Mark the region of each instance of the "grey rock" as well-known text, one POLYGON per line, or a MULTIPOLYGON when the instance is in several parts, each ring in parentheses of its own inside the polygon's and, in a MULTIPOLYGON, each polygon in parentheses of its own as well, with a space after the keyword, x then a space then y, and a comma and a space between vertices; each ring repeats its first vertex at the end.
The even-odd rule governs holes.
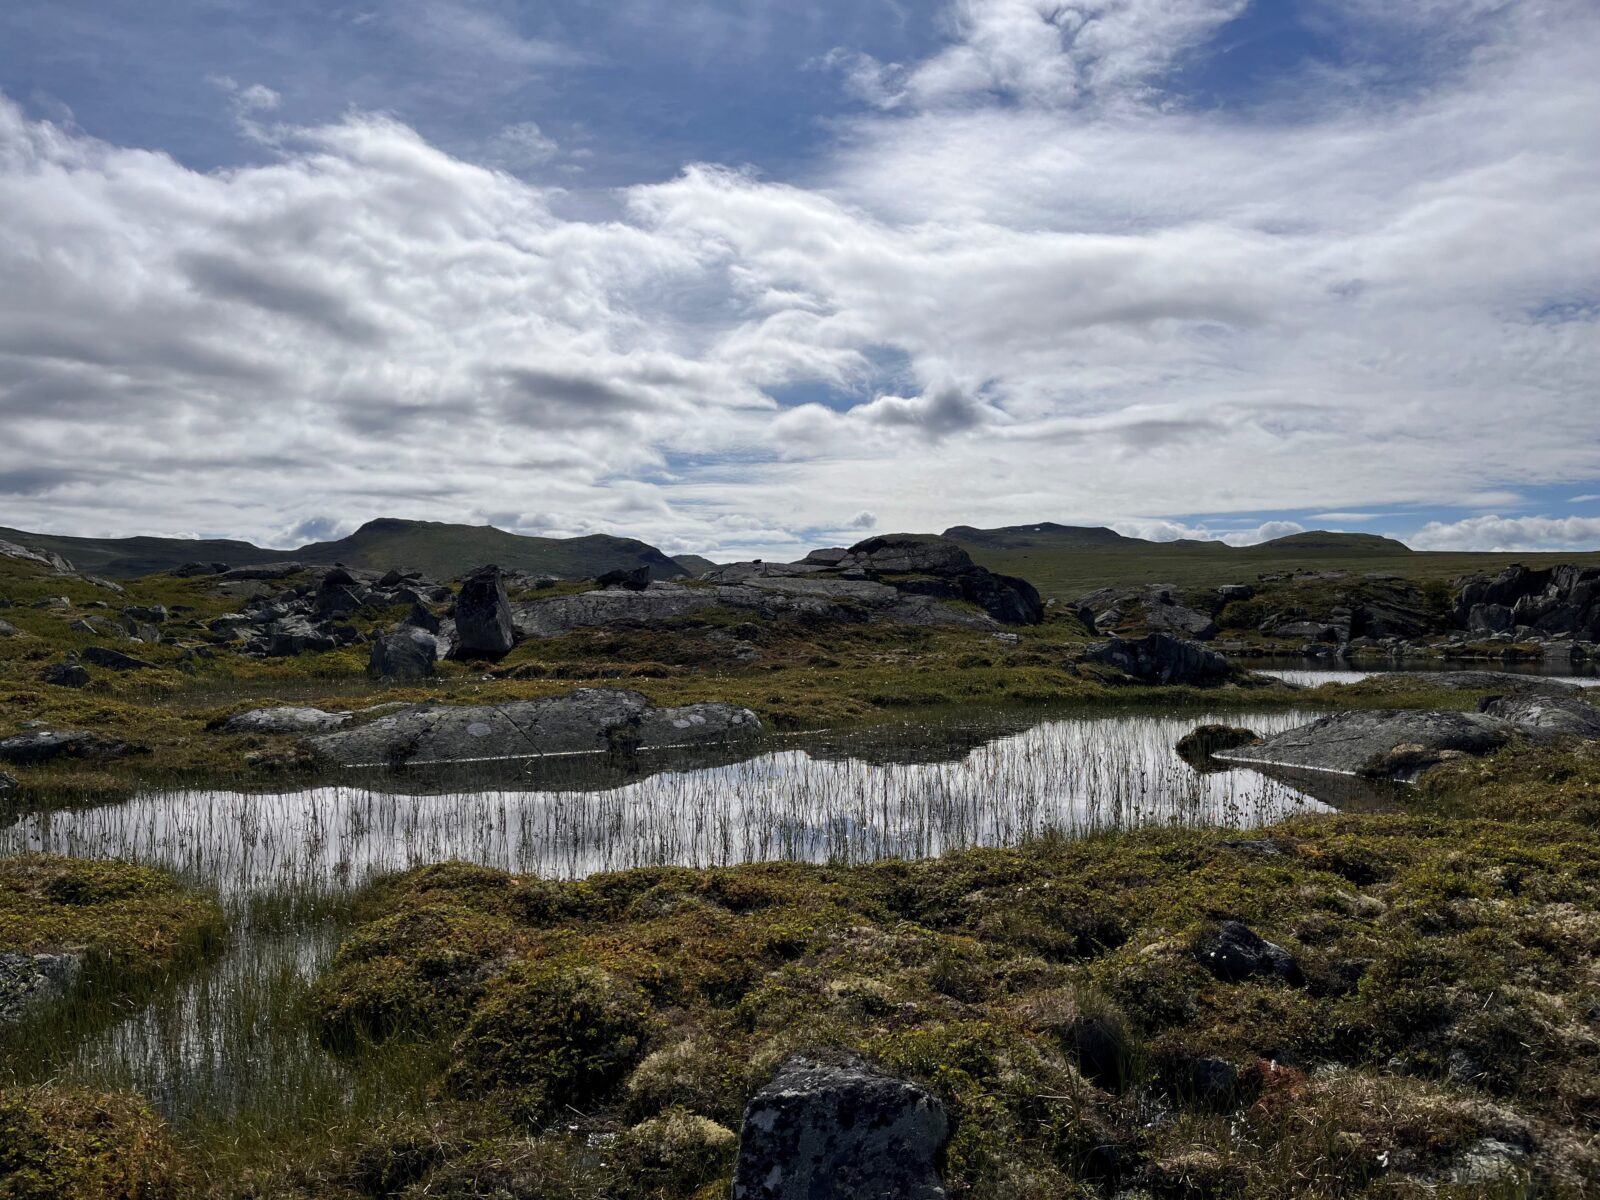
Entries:
POLYGON ((1219 597, 1224 601, 1245 601, 1253 598, 1256 594, 1254 586, 1243 584, 1236 585, 1221 585, 1217 590, 1219 597))
POLYGON ((497 566, 487 566, 474 571, 463 582, 455 607, 456 642, 454 651, 455 657, 501 657, 513 648, 515 628, 502 573, 497 566))
POLYGON ((1255 745, 1219 752, 1214 757, 1227 762, 1376 777, 1407 778, 1442 760, 1446 753, 1484 754, 1500 746, 1506 741, 1506 725, 1497 719, 1479 714, 1401 710, 1365 710, 1337 713, 1271 737, 1255 745))
POLYGON ((228 569, 227 564, 219 562, 204 562, 196 561, 181 565, 170 572, 174 576, 187 578, 221 574, 228 569))
POLYGON ((89 731, 37 729, 0 740, 0 761, 16 765, 32 765, 64 758, 107 760, 145 752, 145 748, 119 742, 89 731))
POLYGON ((349 722, 352 718, 351 712, 331 712, 307 706, 277 706, 252 710, 232 716, 221 722, 216 728, 227 733, 270 734, 300 734, 332 730, 349 722))
POLYGON ((267 630, 266 654, 273 657, 291 657, 306 653, 322 653, 336 649, 340 642, 329 630, 319 627, 304 617, 292 615, 273 622, 267 630))
POLYGON ((528 757, 552 754, 619 752, 670 746, 705 744, 748 739, 761 733, 760 720, 749 710, 721 704, 704 704, 657 710, 641 693, 614 689, 578 689, 564 696, 494 705, 421 705, 408 707, 366 723, 307 739, 307 748, 338 765, 392 765, 528 757))
POLYGON ((438 634, 441 629, 441 620, 419 600, 414 600, 407 615, 403 620, 402 624, 434 634, 438 634))
POLYGON ((1535 695, 1492 698, 1484 703, 1481 710, 1485 715, 1504 721, 1537 740, 1552 740, 1558 737, 1569 736, 1591 740, 1600 739, 1600 708, 1578 695, 1565 696, 1535 695))
POLYGON ((1135 588, 1121 587, 1103 588, 1079 598, 1073 606, 1079 618, 1092 630, 1108 632, 1120 626, 1133 613, 1142 614, 1145 629, 1197 640, 1210 640, 1218 633, 1212 613, 1195 608, 1183 602, 1181 592, 1175 585, 1158 583, 1135 588))
POLYGON ((1084 661, 1102 663, 1116 667, 1140 682, 1155 684, 1190 684, 1203 686, 1222 682, 1232 677, 1232 666, 1225 657, 1210 649, 1165 633, 1153 633, 1139 640, 1116 638, 1089 648, 1084 655, 1084 661))
POLYGON ((18 781, 14 776, 0 771, 0 794, 14 790, 20 786, 18 781))
POLYGON ((829 568, 837 567, 850 555, 850 550, 838 547, 813 550, 808 553, 801 562, 806 564, 829 568))
POLYGON ((0 1024, 17 1020, 30 1008, 65 998, 76 985, 82 973, 82 958, 77 954, 0 951, 0 1024))
POLYGON ((1397 673, 1384 681, 1403 687, 1418 687, 1465 691, 1494 691, 1509 695, 1536 694, 1558 696, 1578 694, 1578 684, 1558 678, 1493 671, 1463 670, 1459 671, 1413 672, 1397 673))
POLYGON ((950 1131, 942 1102, 917 1085, 879 1073, 856 1058, 827 1063, 797 1056, 785 1061, 773 1081, 754 1094, 745 1111, 733 1183, 733 1200, 814 1200, 886 1198, 897 1200, 943 1200, 946 1194, 936 1166, 950 1131))
POLYGON ((141 605, 125 606, 121 611, 123 616, 133 621, 141 623, 158 624, 165 623, 169 618, 170 614, 168 609, 162 604, 145 606, 141 605))
POLYGON ((1502 1187, 1520 1182, 1526 1174, 1529 1153, 1523 1148, 1494 1138, 1483 1138, 1473 1144, 1463 1155, 1452 1175, 1455 1183, 1488 1187, 1502 1187))
POLYGON ((41 678, 46 683, 61 687, 80 688, 89 684, 91 680, 89 671, 76 661, 64 661, 50 666, 42 673, 41 678))
POLYGON ((19 635, 19 630, 15 626, 4 620, 0 620, 0 637, 12 637, 19 635))
POLYGON ((1194 941, 1193 952, 1195 959, 1220 981, 1234 983, 1257 977, 1275 977, 1291 983, 1302 982, 1301 971, 1295 958, 1282 947, 1263 939, 1241 921, 1227 920, 1204 932, 1194 941))
POLYGON ((107 647, 91 646, 81 650, 81 659, 93 665, 120 672, 126 672, 153 669, 155 665, 107 647))
POLYGON ((892 534, 872 537, 855 544, 835 566, 854 567, 885 573, 916 573, 957 575, 975 569, 976 565, 965 550, 949 539, 908 534, 892 534))
POLYGON ((57 575, 75 575, 76 571, 72 564, 58 554, 42 550, 31 550, 7 541, 0 540, 0 557, 7 557, 48 567, 57 575))
POLYGON ((438 654, 438 642, 433 634, 424 629, 409 625, 403 625, 374 640, 366 674, 373 679, 390 679, 400 681, 413 681, 433 675, 438 654))

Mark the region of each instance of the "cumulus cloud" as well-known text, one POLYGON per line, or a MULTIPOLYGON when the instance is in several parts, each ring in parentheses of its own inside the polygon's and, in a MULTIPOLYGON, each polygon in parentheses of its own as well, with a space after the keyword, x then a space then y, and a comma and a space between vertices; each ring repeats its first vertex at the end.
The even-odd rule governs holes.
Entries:
POLYGON ((1303 525, 1291 521, 1279 520, 1264 522, 1254 528, 1222 530, 1202 525, 1193 525, 1166 519, 1145 519, 1135 518, 1115 522, 1110 526, 1114 531, 1129 537, 1134 537, 1156 542, 1170 542, 1182 540, 1215 541, 1234 546, 1248 546, 1306 531, 1303 525))
MULTIPOLYGON (((876 108, 846 123, 805 175, 782 181, 706 163, 602 197, 573 197, 446 152, 396 119, 356 111, 321 126, 273 125, 255 164, 209 173, 32 117, 0 97, 0 386, 8 523, 84 534, 193 530, 273 539, 307 518, 394 515, 473 521, 504 513, 524 532, 606 530, 697 548, 787 546, 795 529, 825 528, 846 495, 883 527, 922 529, 1106 515, 1144 524, 1138 514, 1374 509, 1600 476, 1600 347, 1595 311, 1568 304, 1560 321, 1529 316, 1592 292, 1600 247, 1600 164, 1583 138, 1600 103, 1600 14, 1581 0, 1472 5, 1470 54, 1457 46, 1465 1, 1405 7, 1420 61, 1445 65, 1406 91, 1352 94, 1346 80, 1306 75, 1288 113, 1197 112, 1160 92, 1167 71, 1239 10, 1225 0, 960 0, 945 13, 951 38, 923 61, 883 65, 846 52, 833 61, 876 108)), ((483 8, 401 5, 388 14, 464 71, 490 60, 516 77, 565 62, 563 48, 526 38, 483 8)), ((537 125, 508 126, 505 149, 531 164, 553 149, 537 125)), ((1264 540, 1272 527, 1216 533, 1175 522, 1172 535, 1264 540)))
POLYGON ((1416 549, 1446 551, 1563 551, 1600 549, 1600 519, 1571 516, 1563 518, 1539 517, 1504 518, 1496 515, 1484 515, 1452 523, 1430 522, 1407 541, 1416 549))

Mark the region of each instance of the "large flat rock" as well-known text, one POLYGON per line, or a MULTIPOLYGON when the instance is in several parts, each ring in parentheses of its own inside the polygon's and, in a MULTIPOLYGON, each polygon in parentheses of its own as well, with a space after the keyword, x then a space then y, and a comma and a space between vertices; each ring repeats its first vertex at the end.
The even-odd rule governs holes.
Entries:
POLYGON ((343 766, 426 764, 604 752, 626 752, 642 748, 704 745, 752 738, 761 732, 760 720, 750 710, 721 703, 657 709, 639 692, 616 689, 578 689, 564 696, 491 705, 416 705, 358 724, 306 738, 303 745, 324 760, 343 766))
POLYGON ((1495 717, 1473 713, 1396 710, 1362 710, 1333 714, 1251 745, 1215 753, 1216 759, 1243 765, 1259 765, 1351 775, 1404 777, 1440 760, 1446 752, 1484 754, 1505 743, 1511 727, 1495 717))

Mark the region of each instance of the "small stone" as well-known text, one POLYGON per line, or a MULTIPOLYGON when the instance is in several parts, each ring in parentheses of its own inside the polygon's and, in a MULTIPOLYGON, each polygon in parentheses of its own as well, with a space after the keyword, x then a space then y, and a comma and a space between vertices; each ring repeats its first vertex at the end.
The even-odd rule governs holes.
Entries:
POLYGON ((43 672, 41 677, 44 682, 57 686, 79 688, 89 685, 91 679, 90 673, 79 662, 67 661, 52 665, 43 672))
POLYGON ((1263 939, 1241 922, 1231 920, 1222 922, 1196 940, 1193 952, 1195 959, 1216 977, 1225 982, 1235 983, 1257 977, 1276 977, 1295 984, 1302 982, 1301 971, 1294 957, 1282 947, 1263 939))

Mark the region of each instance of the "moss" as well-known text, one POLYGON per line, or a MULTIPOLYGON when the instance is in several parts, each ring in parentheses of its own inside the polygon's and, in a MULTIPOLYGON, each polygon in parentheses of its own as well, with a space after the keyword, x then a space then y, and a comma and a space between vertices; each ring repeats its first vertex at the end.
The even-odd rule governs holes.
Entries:
POLYGON ((165 1125, 138 1099, 123 1095, 105 1095, 52 1085, 43 1087, 0 1089, 0 1196, 10 1200, 175 1200, 192 1194, 175 1144, 165 1125))
MULTIPOLYGON (((1403 1195, 1405 1179, 1453 1178, 1475 1141, 1514 1126, 1529 1132, 1531 1178, 1555 1195, 1589 1163, 1576 1130, 1600 1115, 1600 1061, 1590 1027, 1600 923, 1600 848, 1584 827, 1422 815, 1301 817, 1245 840, 1219 831, 1154 830, 853 867, 768 864, 703 871, 664 868, 599 875, 579 884, 532 880, 448 864, 386 880, 368 899, 368 924, 345 946, 331 979, 401 968, 407 987, 460 1003, 450 1089, 469 1110, 515 1113, 539 1130, 559 1092, 609 1137, 674 1113, 732 1128, 753 1092, 790 1052, 848 1048, 935 1091, 954 1119, 946 1176, 953 1196, 1090 1195, 1142 1188, 1155 1195, 1281 1196, 1297 1172, 1312 1171, 1324 1195, 1403 1195), (1305 981, 1221 982, 1203 970, 1188 947, 1192 932, 1225 916, 1244 921, 1297 955, 1305 981), (1173 1072, 1200 1058, 1223 1058, 1241 1072, 1237 1087, 1206 1097, 1173 1083, 1173 1072), (460 953, 474 963, 477 992, 458 992, 452 969, 433 977, 419 966, 460 953), (1359 1106, 1381 1101, 1402 1114, 1387 1134, 1359 1106), (1303 1103, 1304 1128, 1289 1129, 1293 1103, 1303 1103), (437 916, 448 895, 458 908, 448 921, 437 916)), ((612 1163, 593 1185, 622 1195, 638 1175, 612 1163)), ((682 1179, 657 1193, 690 1196, 682 1179)))
POLYGON ((0 861, 0 950, 83 953, 89 974, 113 977, 125 987, 164 974, 214 947, 222 935, 222 911, 212 898, 189 891, 166 871, 115 861, 80 860, 46 855, 25 855, 0 861))
POLYGON ((536 962, 520 965, 498 982, 461 1033, 449 1083, 455 1094, 469 1096, 501 1095, 530 1117, 542 1116, 555 1105, 584 1106, 612 1092, 643 1053, 651 1028, 649 1004, 637 987, 605 971, 585 966, 536 962))

